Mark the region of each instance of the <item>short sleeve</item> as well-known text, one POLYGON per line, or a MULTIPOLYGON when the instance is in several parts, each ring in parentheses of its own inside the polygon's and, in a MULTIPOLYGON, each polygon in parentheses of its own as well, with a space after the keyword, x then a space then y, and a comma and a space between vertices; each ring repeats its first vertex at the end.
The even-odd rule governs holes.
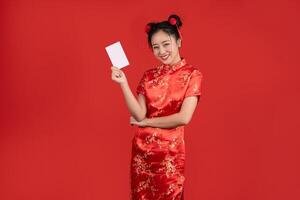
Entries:
POLYGON ((143 76, 139 82, 138 85, 136 89, 136 93, 139 94, 139 93, 145 96, 146 93, 145 88, 146 75, 146 71, 143 75, 143 76))
POLYGON ((202 94, 202 86, 203 76, 201 72, 197 69, 191 73, 191 77, 190 77, 187 90, 185 94, 185 97, 192 96, 201 96, 202 94))

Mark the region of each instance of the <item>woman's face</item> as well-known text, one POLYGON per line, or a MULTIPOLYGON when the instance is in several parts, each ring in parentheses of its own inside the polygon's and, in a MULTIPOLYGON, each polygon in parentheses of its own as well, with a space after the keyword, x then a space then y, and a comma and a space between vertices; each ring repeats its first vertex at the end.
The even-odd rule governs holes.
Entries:
POLYGON ((164 32, 165 31, 160 30, 153 35, 151 39, 152 46, 152 50, 156 58, 162 62, 163 63, 169 65, 171 65, 179 61, 180 61, 179 46, 180 48, 181 42, 179 38, 176 42, 176 38, 172 35, 171 36, 164 32))

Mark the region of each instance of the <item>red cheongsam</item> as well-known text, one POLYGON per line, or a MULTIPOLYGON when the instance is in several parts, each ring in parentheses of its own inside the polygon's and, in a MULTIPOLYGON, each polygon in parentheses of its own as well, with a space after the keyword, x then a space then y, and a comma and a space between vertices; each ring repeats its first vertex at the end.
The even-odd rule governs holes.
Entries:
MULTIPOLYGON (((131 200, 183 200, 183 195, 184 184, 185 178, 184 173, 185 159, 184 126, 180 126, 172 128, 137 127, 132 143, 131 172, 131 200)), ((166 116, 179 112, 182 104, 185 97, 192 96, 200 96, 201 92, 202 74, 198 68, 186 63, 186 61, 183 57, 179 62, 172 66, 163 64, 150 69, 145 72, 137 87, 136 92, 145 96, 147 111, 146 117, 150 118, 166 116)))

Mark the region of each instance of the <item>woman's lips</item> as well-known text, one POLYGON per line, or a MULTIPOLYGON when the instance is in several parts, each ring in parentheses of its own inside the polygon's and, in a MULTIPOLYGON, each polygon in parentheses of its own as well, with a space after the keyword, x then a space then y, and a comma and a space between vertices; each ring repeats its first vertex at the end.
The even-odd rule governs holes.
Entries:
POLYGON ((161 56, 159 57, 163 60, 167 60, 169 56, 170 55, 164 55, 166 56, 161 56))

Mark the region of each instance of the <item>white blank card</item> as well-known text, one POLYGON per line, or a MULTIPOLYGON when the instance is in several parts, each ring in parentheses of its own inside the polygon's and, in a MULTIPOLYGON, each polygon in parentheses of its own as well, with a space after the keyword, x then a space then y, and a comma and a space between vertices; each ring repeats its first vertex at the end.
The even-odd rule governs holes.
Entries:
POLYGON ((122 47, 120 42, 117 42, 113 44, 108 46, 105 48, 112 63, 112 65, 118 67, 120 69, 128 65, 129 65, 129 63, 124 51, 122 47))

